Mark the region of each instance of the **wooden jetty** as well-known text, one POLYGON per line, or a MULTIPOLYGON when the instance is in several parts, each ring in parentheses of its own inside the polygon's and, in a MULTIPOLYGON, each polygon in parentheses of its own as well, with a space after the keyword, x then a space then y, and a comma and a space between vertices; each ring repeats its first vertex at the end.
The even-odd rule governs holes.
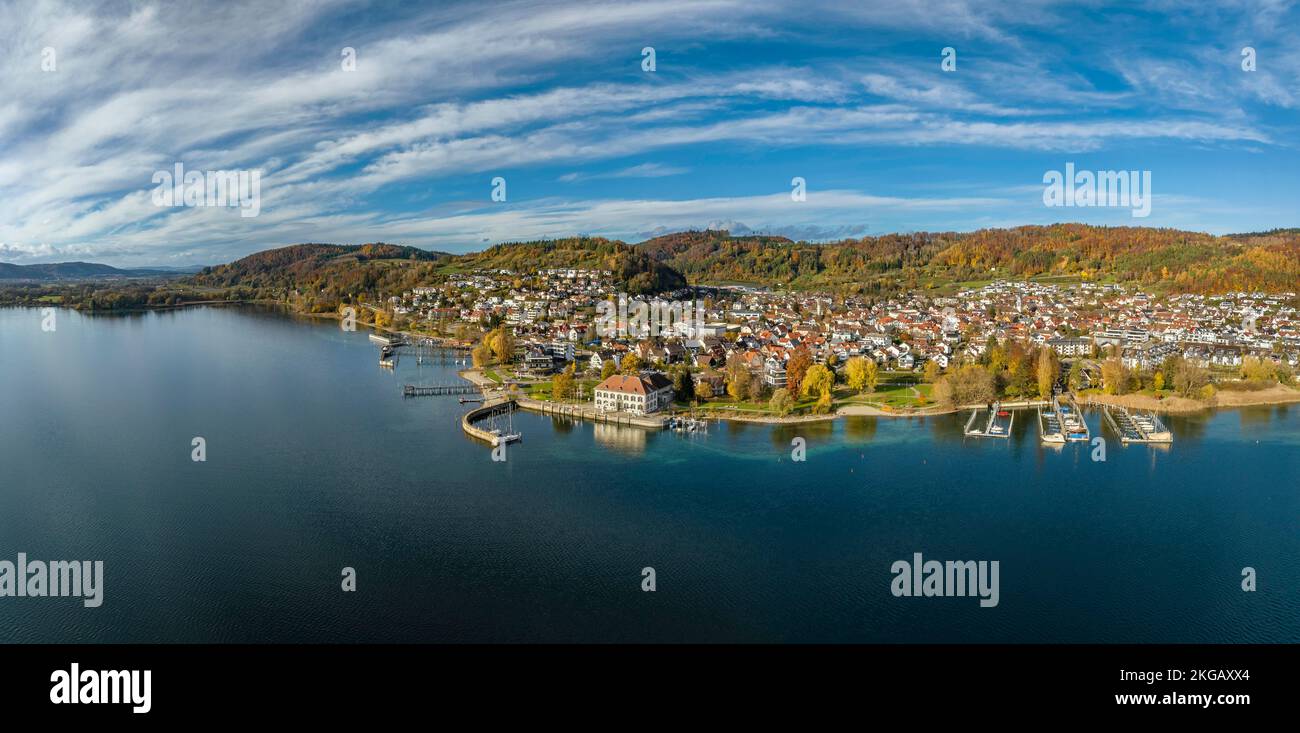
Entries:
POLYGON ((475 394, 479 393, 479 387, 472 385, 440 385, 420 386, 407 384, 403 389, 403 397, 475 394))
POLYGON ((1040 408, 1038 412, 1040 435, 1042 442, 1052 444, 1063 444, 1066 442, 1064 433, 1062 429, 1061 422, 1055 411, 1051 410, 1045 412, 1040 408))
POLYGON ((1090 431, 1077 403, 1070 397, 1057 398, 1054 406, 1063 436, 1067 442, 1085 442, 1091 440, 1090 431))
POLYGON ((1172 435, 1154 413, 1145 413, 1131 414, 1126 408, 1108 405, 1103 407, 1104 414, 1112 429, 1120 435, 1121 443, 1172 443, 1172 435))
POLYGON ((973 410, 964 430, 965 435, 975 437, 1009 438, 1015 417, 1014 413, 1008 413, 1005 423, 998 413, 1002 411, 1000 403, 994 403, 991 409, 987 410, 988 416, 981 424, 976 424, 978 416, 986 410, 982 409, 973 410))

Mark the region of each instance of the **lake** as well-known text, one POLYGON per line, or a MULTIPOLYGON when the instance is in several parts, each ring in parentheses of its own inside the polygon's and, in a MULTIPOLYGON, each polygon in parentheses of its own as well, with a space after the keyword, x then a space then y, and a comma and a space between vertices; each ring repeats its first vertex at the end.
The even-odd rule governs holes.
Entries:
POLYGON ((525 436, 501 461, 460 431, 457 397, 402 398, 402 385, 453 383, 460 366, 402 357, 394 371, 381 369, 367 334, 266 309, 239 306, 93 317, 59 309, 54 332, 43 331, 41 310, 0 309, 0 560, 103 560, 104 605, 87 609, 75 598, 0 598, 0 642, 458 642, 479 641, 1046 642, 1300 642, 1300 406, 1244 409, 1170 418, 1173 446, 1122 446, 1091 412, 1092 433, 1109 437, 1105 461, 1092 461, 1090 446, 1043 447, 1029 413, 1021 413, 1010 440, 963 438, 963 416, 849 419, 796 426, 712 424, 707 434, 653 433, 519 413, 513 423, 525 436), (891 564, 920 552, 926 559, 999 561, 999 604, 983 609, 975 597, 899 598, 890 593, 891 564), (1258 590, 1241 590, 1244 567, 1255 568, 1258 590), (356 592, 340 590, 345 566, 356 571, 356 592), (655 592, 642 592, 642 568, 655 570, 655 592), (806 461, 792 461, 793 439, 807 441, 806 461), (191 460, 195 437, 206 442, 206 461, 191 460))

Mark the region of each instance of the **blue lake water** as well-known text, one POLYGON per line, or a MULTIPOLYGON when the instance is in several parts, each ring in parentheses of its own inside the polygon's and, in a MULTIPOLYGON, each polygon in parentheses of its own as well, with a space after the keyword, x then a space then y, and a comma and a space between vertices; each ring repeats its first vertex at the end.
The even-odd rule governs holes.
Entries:
POLYGON ((0 598, 0 642, 475 641, 1300 642, 1300 406, 1231 410, 1170 419, 1173 447, 1123 446, 1090 414, 1093 433, 1111 437, 1105 462, 1093 462, 1089 446, 1043 447, 1025 414, 1009 440, 963 439, 959 415, 924 419, 861 418, 793 427, 715 424, 706 436, 648 432, 517 414, 524 439, 501 463, 458 429, 463 406, 454 397, 402 398, 402 384, 454 383, 457 366, 400 361, 395 371, 382 370, 365 333, 255 308, 210 308, 123 316, 87 316, 59 310, 55 332, 43 332, 38 310, 0 309, 0 559, 103 560, 106 574, 103 607, 90 610, 72 598, 0 598), (981 609, 976 598, 894 598, 890 565, 919 551, 927 559, 1000 561, 1000 603, 981 609), (1240 574, 1247 565, 1257 571, 1258 591, 1242 592, 1240 574), (339 589, 343 567, 357 569, 357 592, 339 589), (808 440, 807 461, 790 460, 794 437, 808 440), (642 567, 656 569, 656 592, 641 591, 642 567), (206 439, 207 461, 191 461, 193 437, 206 439))

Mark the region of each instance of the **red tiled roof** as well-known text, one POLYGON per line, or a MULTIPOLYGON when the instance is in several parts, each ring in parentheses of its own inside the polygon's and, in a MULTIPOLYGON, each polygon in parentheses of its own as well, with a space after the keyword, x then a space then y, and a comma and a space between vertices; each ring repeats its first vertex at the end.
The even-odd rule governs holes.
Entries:
POLYGON ((595 389, 645 395, 669 385, 668 380, 660 374, 654 374, 649 377, 644 377, 637 375, 623 375, 615 374, 602 381, 595 389))

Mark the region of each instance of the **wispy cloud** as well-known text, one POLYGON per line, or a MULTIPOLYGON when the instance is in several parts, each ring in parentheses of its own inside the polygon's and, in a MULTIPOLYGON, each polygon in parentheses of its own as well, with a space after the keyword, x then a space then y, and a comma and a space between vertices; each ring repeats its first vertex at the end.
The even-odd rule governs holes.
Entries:
POLYGON ((650 162, 612 171, 591 173, 571 172, 560 176, 557 180, 563 182, 574 182, 584 180, 613 179, 622 178, 656 178, 681 175, 689 172, 689 168, 666 165, 650 162))
MULTIPOLYGON (((825 238, 863 226, 978 225, 991 215, 1012 217, 1020 203, 997 193, 1037 182, 1044 164, 1079 154, 1116 155, 1115 167, 1150 167, 1184 157, 1170 151, 1214 149, 1235 163, 1292 158, 1299 87, 1295 8, 1278 2, 1226 5, 1184 27, 1181 8, 1154 6, 1141 24, 1107 20, 1107 12, 1046 2, 1003 4, 950 1, 853 4, 814 1, 796 8, 773 0, 648 0, 636 3, 449 3, 428 7, 329 1, 299 4, 64 3, 0 3, 0 212, 0 258, 29 261, 89 256, 128 264, 214 262, 293 241, 393 240, 442 247, 587 231, 632 237, 670 227, 728 222, 825 238), (228 209, 159 209, 151 204, 152 173, 178 161, 191 170, 258 169, 263 175, 262 214, 249 220, 228 209), (971 182, 946 205, 896 194, 938 176, 971 182), (800 209, 782 208, 780 188, 795 174, 831 184, 800 209), (510 182, 510 201, 488 209, 488 181, 499 174, 510 182), (1244 74, 1237 53, 1244 44, 1259 49, 1259 70, 1244 74), (558 202, 554 183, 571 183, 588 198, 558 202), (958 71, 940 70, 939 48, 958 48, 958 71), (641 71, 641 48, 656 48, 658 69, 641 71), (343 47, 357 50, 355 71, 340 66, 343 47), (57 71, 41 70, 47 48, 57 55, 57 71), (626 199, 628 185, 646 186, 645 197, 626 199)), ((1246 200, 1187 211, 1189 219, 1249 208, 1246 200)), ((1165 185, 1191 186, 1194 178, 1168 174, 1165 185)))

